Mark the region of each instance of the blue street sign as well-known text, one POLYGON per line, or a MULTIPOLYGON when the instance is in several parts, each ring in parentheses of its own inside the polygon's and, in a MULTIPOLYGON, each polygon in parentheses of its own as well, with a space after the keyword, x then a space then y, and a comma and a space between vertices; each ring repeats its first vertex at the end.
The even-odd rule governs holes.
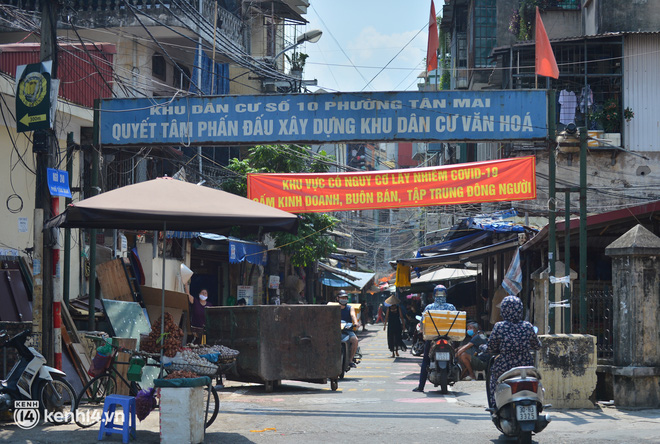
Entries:
POLYGON ((47 171, 47 181, 50 193, 52 197, 58 196, 71 198, 72 197, 69 186, 69 181, 68 172, 60 170, 48 168, 47 171))

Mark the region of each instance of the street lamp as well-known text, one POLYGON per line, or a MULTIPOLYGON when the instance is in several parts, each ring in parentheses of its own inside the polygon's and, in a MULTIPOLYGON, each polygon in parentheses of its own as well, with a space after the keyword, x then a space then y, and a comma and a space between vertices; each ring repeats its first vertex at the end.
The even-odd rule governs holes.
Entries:
POLYGON ((272 59, 273 64, 277 58, 286 52, 306 42, 315 43, 321 38, 322 34, 321 30, 315 29, 317 30, 311 30, 300 35, 296 38, 296 43, 285 48, 274 56, 272 59))

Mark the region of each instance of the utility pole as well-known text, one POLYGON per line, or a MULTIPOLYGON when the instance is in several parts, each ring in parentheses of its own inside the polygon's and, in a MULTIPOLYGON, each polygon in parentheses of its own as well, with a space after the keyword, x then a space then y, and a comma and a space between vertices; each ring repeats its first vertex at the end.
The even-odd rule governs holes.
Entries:
MULTIPOLYGON (((35 231, 35 247, 40 244, 43 248, 41 263, 36 265, 40 270, 42 278, 41 295, 41 325, 34 329, 37 337, 41 334, 40 342, 42 353, 51 366, 54 362, 55 347, 54 328, 53 309, 53 255, 52 248, 54 239, 50 235, 44 236, 44 230, 35 231)), ((55 166, 55 160, 57 140, 52 129, 34 130, 33 137, 33 151, 36 155, 35 223, 35 228, 42 226, 44 221, 50 218, 52 206, 47 181, 47 168, 55 166)), ((42 3, 40 62, 52 61, 51 79, 57 79, 57 41, 56 20, 58 7, 57 1, 49 0, 42 3)), ((40 295, 38 290, 34 296, 40 295)))
MULTIPOLYGON (((556 96, 556 92, 551 89, 548 93, 548 131, 549 177, 548 226, 548 263, 549 277, 555 278, 556 244, 556 160, 555 158, 557 142, 556 141, 556 124, 555 126, 556 112, 555 102, 556 96)), ((558 333, 555 327, 556 308, 549 308, 548 315, 548 331, 543 333, 550 334, 556 334, 558 333)), ((557 305, 559 297, 555 292, 555 285, 550 281, 548 285, 549 291, 549 301, 557 305)))

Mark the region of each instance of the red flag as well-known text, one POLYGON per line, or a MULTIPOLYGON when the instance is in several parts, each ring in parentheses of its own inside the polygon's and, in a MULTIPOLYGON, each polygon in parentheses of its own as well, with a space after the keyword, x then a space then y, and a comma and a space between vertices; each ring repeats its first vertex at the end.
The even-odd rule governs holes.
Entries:
POLYGON ((538 7, 536 7, 535 34, 535 74, 558 79, 559 75, 558 66, 542 21, 540 15, 538 7))
POLYGON ((438 60, 437 58, 437 54, 439 46, 439 35, 437 26, 436 15, 434 4, 433 0, 431 2, 430 18, 429 27, 429 34, 427 48, 427 73, 437 69, 438 60))

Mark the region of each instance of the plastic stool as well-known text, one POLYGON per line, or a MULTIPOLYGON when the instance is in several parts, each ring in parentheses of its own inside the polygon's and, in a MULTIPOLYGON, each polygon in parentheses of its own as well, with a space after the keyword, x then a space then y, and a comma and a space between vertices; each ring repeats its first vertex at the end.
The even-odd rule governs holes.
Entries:
POLYGON ((101 424, 98 436, 98 441, 102 440, 104 435, 109 436, 112 434, 122 434, 122 443, 127 444, 129 441, 129 435, 136 439, 136 402, 135 397, 114 394, 106 397, 104 402, 103 413, 101 419, 101 424), (123 423, 119 425, 115 425, 115 409, 117 405, 122 406, 124 417, 123 423))
POLYGON ((476 370, 474 371, 476 378, 476 380, 485 380, 486 378, 486 374, 485 370, 476 370))

